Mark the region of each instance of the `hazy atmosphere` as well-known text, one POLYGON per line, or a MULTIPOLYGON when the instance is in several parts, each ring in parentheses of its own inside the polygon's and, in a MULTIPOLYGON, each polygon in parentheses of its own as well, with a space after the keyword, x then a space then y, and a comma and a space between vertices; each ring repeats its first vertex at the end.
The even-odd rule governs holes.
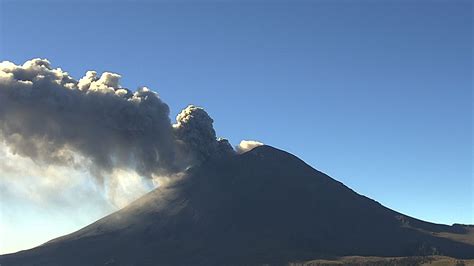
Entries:
POLYGON ((356 191, 394 210, 430 222, 448 224, 474 224, 473 139, 472 46, 472 3, 468 1, 346 1, 136 1, 0 1, 0 255, 31 248, 57 237, 73 232, 124 206, 158 186, 180 179, 185 171, 211 158, 227 154, 241 154, 264 143, 289 152, 356 191))

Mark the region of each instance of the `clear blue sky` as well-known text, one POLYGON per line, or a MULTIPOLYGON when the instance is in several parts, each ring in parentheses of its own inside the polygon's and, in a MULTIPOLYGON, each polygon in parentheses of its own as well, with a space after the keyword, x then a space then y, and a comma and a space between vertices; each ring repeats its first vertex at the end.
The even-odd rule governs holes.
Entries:
POLYGON ((1 6, 0 59, 20 63, 35 57, 48 58, 54 66, 61 67, 78 79, 88 70, 117 72, 123 75, 122 84, 132 89, 144 85, 156 90, 170 107, 173 116, 189 103, 203 106, 214 119, 217 133, 236 144, 242 139, 254 139, 291 152, 355 190, 389 207, 415 217, 439 223, 474 223, 472 158, 473 118, 472 96, 473 58, 473 4, 469 1, 281 1, 277 2, 225 1, 161 1, 157 2, 79 1, 70 2, 52 1, 4 1, 1 6))

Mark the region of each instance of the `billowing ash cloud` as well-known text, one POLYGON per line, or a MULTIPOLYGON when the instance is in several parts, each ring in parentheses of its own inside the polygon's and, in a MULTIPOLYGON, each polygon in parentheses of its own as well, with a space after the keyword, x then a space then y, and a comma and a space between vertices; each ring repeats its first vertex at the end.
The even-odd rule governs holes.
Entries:
POLYGON ((172 125, 169 116, 169 108, 159 97, 157 93, 143 87, 134 92, 119 85, 120 75, 106 72, 99 76, 94 71, 90 71, 78 81, 62 70, 52 68, 49 61, 42 59, 33 59, 19 66, 9 62, 0 62, 0 139, 13 153, 30 158, 40 164, 79 167, 88 166, 95 176, 121 168, 132 169, 145 177, 178 172, 194 163, 198 163, 217 153, 232 152, 232 148, 227 141, 218 139, 212 125, 213 121, 201 107, 189 106, 178 115, 176 124, 172 125))
POLYGON ((243 140, 236 146, 236 150, 238 154, 240 154, 244 153, 264 144, 258 141, 250 140, 243 140))
POLYGON ((177 138, 184 147, 186 152, 191 153, 198 158, 210 157, 208 156, 215 151, 217 142, 216 141, 216 134, 213 125, 213 120, 203 108, 190 105, 183 110, 177 115, 176 122, 173 126, 177 138))
POLYGON ((216 139, 216 133, 213 127, 213 120, 203 108, 202 108, 191 105, 182 110, 177 116, 176 121, 177 123, 173 125, 175 131, 175 135, 178 141, 178 145, 181 145, 181 150, 187 154, 189 154, 192 160, 202 161, 204 159, 208 158, 214 154, 228 153, 233 151, 232 147, 226 139, 216 139))

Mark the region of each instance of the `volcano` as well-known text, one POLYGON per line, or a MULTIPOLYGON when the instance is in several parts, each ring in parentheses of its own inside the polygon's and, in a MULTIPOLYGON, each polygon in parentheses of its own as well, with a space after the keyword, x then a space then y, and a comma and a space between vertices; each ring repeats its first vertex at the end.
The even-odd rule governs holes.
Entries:
POLYGON ((188 169, 182 179, 155 189, 124 208, 76 232, 50 241, 38 247, 17 253, 0 256, 0 265, 172 265, 284 264, 289 262, 345 256, 410 256, 439 254, 459 258, 474 258, 474 231, 472 226, 455 225, 451 226, 425 222, 394 211, 369 198, 358 194, 343 184, 316 170, 291 154, 269 146, 260 146, 248 152, 238 155, 229 155, 210 159, 198 166, 188 169))

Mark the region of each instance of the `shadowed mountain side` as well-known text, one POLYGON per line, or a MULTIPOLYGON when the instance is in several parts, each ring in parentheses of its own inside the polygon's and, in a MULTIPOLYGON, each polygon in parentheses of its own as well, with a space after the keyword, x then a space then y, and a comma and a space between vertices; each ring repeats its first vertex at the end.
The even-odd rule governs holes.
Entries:
POLYGON ((474 258, 474 246, 434 235, 443 231, 450 235, 464 235, 466 229, 462 226, 450 226, 428 223, 397 213, 366 197, 360 195, 326 175, 312 168, 295 156, 268 146, 260 146, 244 154, 209 160, 200 166, 190 169, 182 180, 164 188, 154 190, 128 206, 74 233, 51 241, 37 248, 0 257, 0 264, 5 265, 145 265, 170 264, 239 264, 282 263, 340 256, 404 256, 440 254, 460 258, 474 258))

